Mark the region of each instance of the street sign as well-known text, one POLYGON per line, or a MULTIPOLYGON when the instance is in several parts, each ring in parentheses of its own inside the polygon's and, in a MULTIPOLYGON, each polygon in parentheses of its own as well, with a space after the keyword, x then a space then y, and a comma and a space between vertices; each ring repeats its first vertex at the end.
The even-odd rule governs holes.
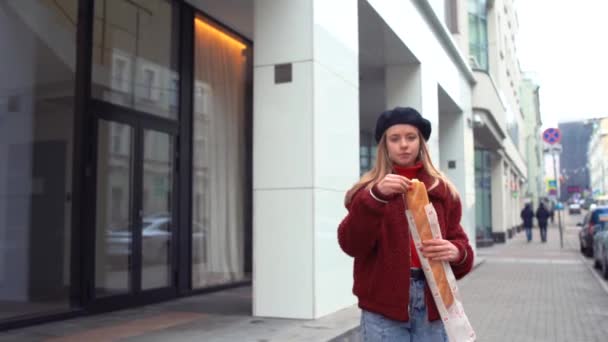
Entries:
POLYGON ((547 128, 543 133, 543 140, 547 143, 551 145, 555 144, 560 142, 562 137, 561 132, 558 128, 547 128))

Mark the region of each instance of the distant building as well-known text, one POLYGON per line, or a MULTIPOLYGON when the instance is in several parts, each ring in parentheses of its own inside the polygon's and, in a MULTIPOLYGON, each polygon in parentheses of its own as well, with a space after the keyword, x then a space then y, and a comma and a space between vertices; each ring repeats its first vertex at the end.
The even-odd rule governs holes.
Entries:
POLYGON ((561 141, 563 149, 560 155, 560 170, 559 172, 561 185, 560 194, 560 199, 563 201, 567 200, 576 194, 583 194, 584 191, 590 189, 590 181, 588 165, 588 147, 593 129, 593 125, 591 121, 581 121, 561 123, 558 126, 562 133, 562 139, 561 141))
POLYGON ((541 138, 541 127, 542 123, 541 118, 539 102, 539 85, 530 78, 527 77, 522 80, 520 87, 520 96, 522 112, 524 115, 524 126, 525 152, 527 168, 527 182, 522 191, 526 199, 530 201, 536 206, 539 202, 539 198, 545 196, 545 179, 543 149, 543 142, 541 138))

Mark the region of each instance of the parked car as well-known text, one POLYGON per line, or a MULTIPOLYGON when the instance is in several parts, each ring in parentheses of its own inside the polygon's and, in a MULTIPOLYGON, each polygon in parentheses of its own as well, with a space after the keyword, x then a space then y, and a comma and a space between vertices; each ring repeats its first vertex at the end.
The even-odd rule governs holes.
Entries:
POLYGON ((605 279, 608 279, 608 221, 604 221, 599 223, 596 228, 597 233, 594 236, 593 251, 594 263, 594 267, 600 269, 602 274, 605 279))
MULTIPOLYGON (((142 223, 142 262, 152 264, 163 264, 171 261, 169 254, 172 235, 174 227, 168 214, 153 214, 143 218, 142 223)), ((131 250, 132 232, 126 228, 109 230, 106 236, 107 252, 110 257, 127 257, 131 255, 131 250)), ((193 223, 192 228, 193 260, 196 261, 205 255, 204 251, 206 248, 206 230, 200 223, 193 223)))
POLYGON ((598 223, 608 221, 608 206, 597 206, 589 211, 585 216, 582 223, 576 224, 581 228, 579 232, 579 237, 580 249, 583 254, 589 257, 593 257, 593 239, 597 229, 599 230, 598 223))
POLYGON ((604 196, 599 196, 595 198, 595 201, 598 206, 608 206, 608 195, 602 195, 604 196))
POLYGON ((596 201, 592 198, 590 197, 586 197, 582 205, 581 204, 581 208, 585 210, 589 210, 592 204, 595 204, 596 201))
POLYGON ((569 214, 580 214, 581 212, 581 204, 577 202, 575 203, 573 203, 569 204, 568 209, 569 214))

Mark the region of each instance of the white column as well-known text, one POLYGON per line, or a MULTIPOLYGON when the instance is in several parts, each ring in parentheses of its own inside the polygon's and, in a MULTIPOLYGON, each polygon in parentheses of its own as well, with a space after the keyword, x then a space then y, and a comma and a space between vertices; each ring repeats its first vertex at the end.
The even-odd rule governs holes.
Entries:
POLYGON ((432 132, 430 139, 427 143, 431 152, 432 160, 435 165, 439 165, 440 156, 439 143, 438 92, 437 83, 429 69, 419 64, 406 64, 402 65, 390 65, 385 68, 386 90, 386 99, 387 109, 393 108, 398 106, 415 108, 427 119, 431 122, 432 132))
POLYGON ((354 304, 356 299, 352 296, 352 259, 341 252, 337 242, 337 226, 346 213, 343 205, 344 193, 359 177, 358 34, 357 1, 348 0, 330 1, 312 0, 255 0, 254 121, 254 228, 253 312, 255 316, 313 319, 354 304), (292 64, 292 82, 275 84, 275 64, 292 64), (338 12, 340 20, 335 19, 338 12))
POLYGON ((451 180, 458 190, 461 198, 462 208, 462 216, 461 223, 468 235, 471 245, 475 248, 475 195, 474 174, 475 170, 473 129, 467 124, 466 113, 442 112, 439 115, 439 130, 434 133, 440 137, 439 141, 440 153, 440 163, 436 166, 451 180), (449 162, 455 162, 454 168, 449 168, 449 162))

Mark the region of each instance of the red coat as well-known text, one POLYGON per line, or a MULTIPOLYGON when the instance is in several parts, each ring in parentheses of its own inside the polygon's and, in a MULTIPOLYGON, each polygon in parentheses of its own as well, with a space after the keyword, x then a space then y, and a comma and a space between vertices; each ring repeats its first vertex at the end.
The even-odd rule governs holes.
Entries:
MULTIPOLYGON (((409 321, 408 306, 409 302, 410 266, 410 234, 405 212, 405 207, 402 195, 396 195, 389 198, 381 197, 376 187, 371 190, 377 198, 389 202, 384 203, 374 198, 365 187, 359 190, 347 205, 348 213, 338 227, 338 240, 343 251, 354 258, 354 282, 353 293, 358 297, 360 308, 377 313, 394 320, 409 321)), ((434 180, 422 169, 418 175, 418 179, 426 184, 430 201, 436 210, 443 237, 458 247, 462 259, 451 267, 457 279, 463 278, 472 268, 474 255, 467 236, 461 226, 462 207, 459 199, 454 199, 443 182, 434 180)), ((425 299, 429 320, 439 320, 439 314, 427 284, 425 291, 425 299)))

